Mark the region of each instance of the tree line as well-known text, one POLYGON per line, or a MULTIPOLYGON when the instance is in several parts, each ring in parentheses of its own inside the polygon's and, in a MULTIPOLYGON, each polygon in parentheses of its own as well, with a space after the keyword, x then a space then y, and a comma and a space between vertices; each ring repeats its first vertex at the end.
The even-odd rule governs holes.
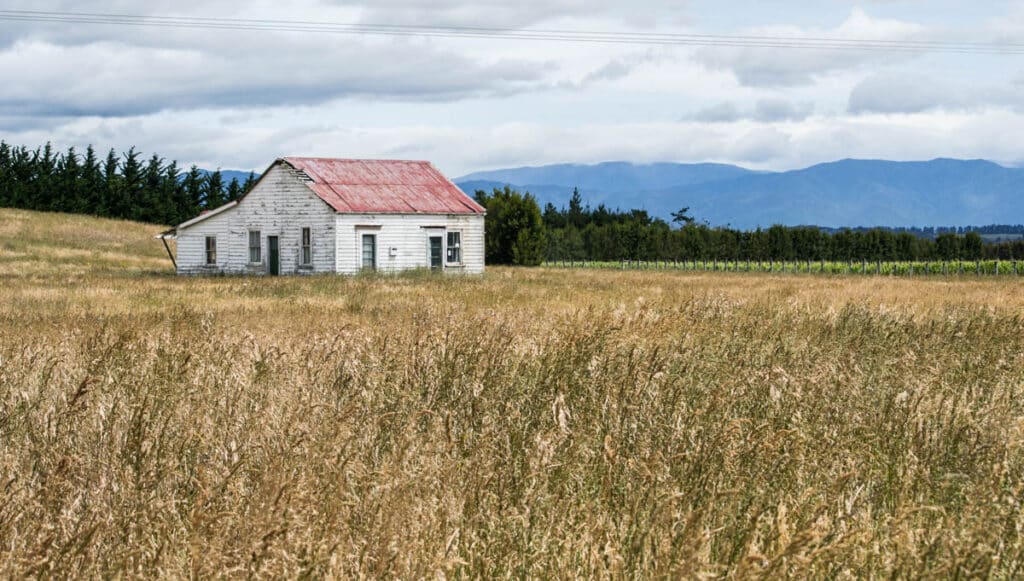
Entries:
POLYGON ((156 153, 147 159, 133 148, 119 155, 111 148, 102 159, 90 144, 82 155, 72 147, 65 151, 55 151, 49 143, 34 150, 0 141, 0 206, 33 210, 75 213, 161 224, 178 224, 198 215, 201 211, 214 208, 239 198, 255 184, 256 176, 252 173, 244 183, 234 178, 226 184, 220 171, 205 173, 194 165, 184 172, 175 161, 167 162, 156 153))
POLYGON ((892 261, 1007 259, 1024 258, 1024 240, 987 244, 977 231, 940 230, 933 238, 918 236, 906 230, 896 231, 881 228, 828 230, 815 227, 788 227, 779 225, 747 231, 701 224, 684 208, 673 214, 671 222, 649 215, 646 211, 610 209, 603 205, 592 208, 584 205, 577 189, 566 207, 558 208, 548 202, 541 211, 533 195, 520 193, 507 188, 489 193, 477 190, 475 197, 488 211, 486 219, 487 240, 486 257, 490 264, 539 264, 544 261, 576 260, 603 261, 638 260, 767 260, 892 261))
MULTIPOLYGON (((534 196, 507 188, 491 192, 477 191, 474 198, 486 208, 486 256, 488 263, 534 265, 547 260, 590 260, 595 261, 652 260, 942 260, 1009 259, 1024 258, 1024 239, 987 245, 978 232, 948 229, 925 231, 934 238, 906 231, 774 226, 750 232, 698 223, 685 208, 673 214, 671 222, 650 215, 645 211, 585 207, 577 189, 566 207, 557 208, 550 203, 541 211, 534 196)), ((251 173, 243 183, 234 178, 226 184, 219 170, 207 174, 193 165, 187 171, 155 154, 147 158, 133 148, 118 155, 112 148, 102 159, 90 144, 82 155, 74 148, 56 152, 49 143, 34 150, 0 141, 0 207, 75 213, 161 224, 179 224, 205 211, 238 199, 254 185, 257 177, 251 173)))

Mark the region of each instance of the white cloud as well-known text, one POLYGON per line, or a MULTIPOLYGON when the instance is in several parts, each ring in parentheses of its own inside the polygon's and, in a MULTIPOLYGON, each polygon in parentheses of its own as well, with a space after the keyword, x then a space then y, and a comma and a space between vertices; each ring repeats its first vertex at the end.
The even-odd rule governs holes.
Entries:
POLYGON ((11 131, 4 135, 8 142, 34 144, 52 140, 55 147, 96 145, 101 149, 112 146, 122 150, 134 145, 144 152, 157 152, 167 158, 212 167, 260 170, 277 155, 305 155, 431 159, 452 177, 480 169, 564 162, 590 163, 613 160, 641 162, 672 161, 733 163, 759 169, 790 169, 847 157, 901 159, 929 159, 937 157, 987 158, 1006 163, 1018 163, 1022 157, 1016 136, 1024 132, 1024 114, 999 109, 980 114, 931 112, 906 115, 864 115, 846 118, 815 117, 782 126, 749 121, 710 125, 699 122, 588 124, 565 127, 528 123, 506 123, 480 127, 428 123, 355 127, 319 122, 312 113, 314 108, 280 112, 281 118, 304 121, 276 126, 268 122, 246 125, 210 124, 208 114, 163 114, 129 118, 81 118, 51 128, 11 131))
MULTIPOLYGON (((695 60, 712 69, 731 71, 742 85, 758 87, 793 87, 813 84, 818 77, 839 71, 862 68, 867 65, 903 60, 911 57, 914 53, 895 53, 864 50, 840 50, 743 47, 745 48, 706 48, 695 52, 695 60)), ((808 29, 793 27, 765 27, 747 31, 751 35, 790 38, 830 38, 864 40, 901 40, 922 38, 926 31, 921 25, 895 20, 874 19, 860 9, 855 9, 839 27, 830 30, 808 29)))
POLYGON ((292 40, 290 50, 272 49, 270 39, 259 48, 222 46, 220 51, 185 46, 163 49, 135 47, 116 42, 97 42, 82 46, 68 47, 37 41, 20 42, 0 53, 0 77, 19 81, 0 84, 0 112, 39 115, 133 115, 161 110, 217 106, 256 106, 319 103, 342 97, 357 96, 398 100, 458 99, 482 95, 507 94, 542 84, 544 75, 554 66, 548 63, 505 60, 484 62, 415 42, 370 46, 343 39, 321 42, 292 40))
MULTIPOLYGON (((0 107, 0 137, 13 143, 138 148, 189 163, 239 169, 261 169, 276 155, 431 158, 452 175, 490 167, 570 161, 720 161, 767 169, 785 169, 845 157, 982 157, 1018 162, 1016 135, 1024 129, 1024 99, 1023 68, 1009 58, 963 55, 737 48, 638 47, 634 45, 410 38, 0 22, 0 107)), ((380 22, 547 29, 589 29, 877 39, 1010 38, 1021 31, 1022 18, 1000 21, 994 10, 987 29, 959 30, 955 14, 976 14, 986 6, 952 7, 952 0, 943 0, 945 15, 921 15, 928 26, 909 21, 910 3, 871 3, 871 15, 846 3, 734 3, 585 0, 523 1, 405 0, 357 1, 299 0, 292 2, 210 0, 205 2, 159 0, 143 5, 125 0, 78 3, 60 0, 45 10, 168 14, 338 22, 380 22)), ((35 2, 11 0, 8 9, 40 9, 35 2)), ((986 16, 974 16, 974 26, 982 27, 986 16)))

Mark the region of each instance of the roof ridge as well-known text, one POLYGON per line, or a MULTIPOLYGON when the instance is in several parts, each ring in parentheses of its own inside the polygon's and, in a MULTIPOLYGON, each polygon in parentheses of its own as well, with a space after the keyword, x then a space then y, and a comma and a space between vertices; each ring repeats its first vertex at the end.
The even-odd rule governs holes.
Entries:
POLYGON ((398 159, 376 158, 346 158, 324 157, 294 156, 285 156, 280 159, 289 160, 297 160, 301 159, 305 160, 328 161, 351 162, 368 162, 391 163, 411 163, 433 165, 429 160, 412 160, 398 159))

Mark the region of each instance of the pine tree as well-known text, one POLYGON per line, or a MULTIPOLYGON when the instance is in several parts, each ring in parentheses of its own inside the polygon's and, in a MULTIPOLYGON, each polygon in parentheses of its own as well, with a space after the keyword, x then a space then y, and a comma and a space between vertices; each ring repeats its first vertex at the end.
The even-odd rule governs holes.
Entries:
POLYGON ((135 212, 136 204, 140 201, 143 184, 142 166, 139 161, 140 154, 133 147, 123 155, 124 159, 121 170, 118 186, 111 197, 110 215, 115 218, 124 219, 131 219, 135 212))
POLYGON ((44 147, 34 152, 30 172, 34 178, 29 182, 29 186, 26 190, 28 197, 28 208, 35 210, 47 210, 52 209, 53 199, 53 194, 55 187, 56 162, 51 143, 47 142, 44 147))
POLYGON ((100 216, 103 212, 105 185, 101 168, 93 146, 89 145, 82 160, 81 177, 81 192, 80 196, 81 206, 78 212, 100 216))
POLYGON ((163 197, 163 160, 155 153, 147 162, 142 172, 141 186, 138 197, 133 205, 131 214, 133 220, 152 223, 162 223, 166 214, 165 201, 163 197))
POLYGON ((162 224, 177 225, 188 218, 181 218, 180 205, 184 199, 184 186, 181 178, 181 174, 176 161, 171 161, 164 169, 162 179, 160 196, 163 201, 163 213, 158 222, 162 224))
POLYGON ((204 188, 204 196, 203 209, 210 210, 217 208, 226 203, 224 194, 223 179, 219 169, 208 175, 205 181, 204 188))
POLYGON ((51 199, 51 210, 60 212, 79 213, 84 206, 84 202, 79 198, 82 194, 80 186, 80 170, 77 154, 73 146, 65 154, 57 159, 57 186, 51 199))
POLYGON ((257 181, 257 178, 254 172, 250 172, 248 176, 242 186, 242 195, 249 193, 255 185, 257 181))
POLYGON ((572 195, 569 202, 569 206, 567 218, 568 224, 581 229, 585 224, 588 218, 589 211, 584 212, 581 195, 578 188, 574 188, 572 195))
POLYGON ((24 145, 11 150, 10 176, 11 186, 9 193, 10 206, 14 207, 31 209, 31 184, 35 177, 32 162, 32 155, 24 145))
POLYGON ((237 201, 241 196, 243 192, 242 187, 236 177, 232 179, 227 188, 227 201, 237 201))
POLYGON ((11 173, 11 167, 12 159, 10 146, 4 141, 0 140, 0 207, 5 206, 11 206, 13 202, 12 190, 13 180, 11 173))
POLYGON ((193 164, 189 171, 185 176, 182 182, 183 188, 182 200, 179 209, 179 223, 195 217, 202 210, 205 192, 205 178, 201 171, 193 164))
POLYGON ((119 172, 119 160, 114 150, 110 148, 103 166, 103 178, 105 183, 105 187, 102 196, 98 196, 98 216, 107 217, 113 216, 115 206, 120 202, 122 182, 119 172))

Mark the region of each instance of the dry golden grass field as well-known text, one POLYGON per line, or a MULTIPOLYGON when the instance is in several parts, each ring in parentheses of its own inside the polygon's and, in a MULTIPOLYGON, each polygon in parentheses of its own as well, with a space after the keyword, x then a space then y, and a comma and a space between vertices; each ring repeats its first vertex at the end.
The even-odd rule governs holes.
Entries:
POLYGON ((779 578, 1020 578, 1024 564, 1024 284, 1014 279, 885 279, 787 275, 492 269, 481 279, 436 276, 176 279, 153 226, 0 209, 0 576, 534 578, 779 578))

